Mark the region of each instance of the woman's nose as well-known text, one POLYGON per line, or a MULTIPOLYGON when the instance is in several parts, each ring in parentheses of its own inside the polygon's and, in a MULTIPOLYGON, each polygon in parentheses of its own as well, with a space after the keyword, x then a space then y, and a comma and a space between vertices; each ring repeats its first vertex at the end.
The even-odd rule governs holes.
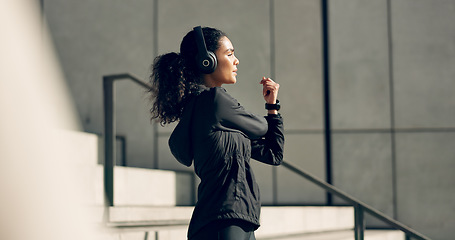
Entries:
POLYGON ((239 60, 236 56, 235 58, 234 65, 238 65, 239 64, 239 60))

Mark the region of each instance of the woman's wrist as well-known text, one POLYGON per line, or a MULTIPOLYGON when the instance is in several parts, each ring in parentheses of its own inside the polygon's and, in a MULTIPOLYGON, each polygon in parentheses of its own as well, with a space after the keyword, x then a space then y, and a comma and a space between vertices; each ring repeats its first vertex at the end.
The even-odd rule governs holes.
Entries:
POLYGON ((277 114, 277 111, 281 109, 280 103, 278 99, 276 99, 275 103, 266 103, 265 105, 265 109, 267 109, 269 114, 277 114))
POLYGON ((277 115, 278 113, 278 111, 276 110, 269 110, 266 112, 270 115, 277 115))

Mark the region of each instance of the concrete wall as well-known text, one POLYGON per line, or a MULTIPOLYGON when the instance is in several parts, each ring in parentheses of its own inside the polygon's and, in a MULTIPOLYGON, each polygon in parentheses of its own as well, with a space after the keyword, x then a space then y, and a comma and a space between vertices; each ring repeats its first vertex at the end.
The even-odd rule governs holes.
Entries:
MULTIPOLYGON (((455 20, 455 1, 451 0, 338 0, 329 2, 330 72, 333 183, 345 191, 435 239, 449 239, 449 226, 455 225, 453 217, 448 215, 454 211, 454 175, 449 173, 455 168, 453 145, 455 141, 455 98, 451 91, 455 88, 455 30, 452 25, 455 20)), ((129 72, 147 80, 151 62, 156 55, 179 50, 180 39, 196 25, 214 26, 226 32, 233 43, 240 61, 237 85, 225 87, 248 109, 256 114, 265 114, 259 81, 262 76, 273 76, 281 85, 280 98, 286 131, 286 161, 325 179, 325 161, 320 0, 254 0, 250 1, 234 0, 229 2, 204 0, 186 1, 177 0, 87 1, 67 1, 43 0, 44 11, 85 131, 103 133, 102 98, 102 75, 129 72)), ((179 170, 189 170, 175 162, 168 149, 167 141, 173 125, 163 128, 149 122, 147 95, 131 82, 121 81, 116 84, 116 104, 117 134, 127 136, 127 165, 179 170)), ((316 187, 285 169, 255 164, 255 172, 260 186, 264 204, 326 204, 325 193, 316 187)), ((380 226, 379 222, 368 218, 369 225, 380 226)), ((335 203, 342 204, 341 200, 335 198, 335 203)))
MULTIPOLYGON (((102 83, 102 76, 112 74, 128 72, 146 79, 153 56, 154 39, 153 34, 153 1, 144 0, 120 1, 63 1, 45 0, 43 5, 45 15, 52 33, 55 46, 58 52, 62 67, 77 106, 85 131, 99 134, 103 134, 102 83)), ((148 118, 148 102, 143 90, 130 81, 121 81, 116 84, 116 108, 117 134, 126 136, 128 143, 128 160, 131 166, 152 167, 154 162, 150 159, 153 155, 153 129, 148 118)))
POLYGON ((455 96, 451 90, 455 88, 455 29, 453 24, 455 20, 455 1, 440 0, 436 1, 407 1, 393 1, 391 8, 392 17, 393 51, 394 106, 395 126, 397 128, 396 141, 397 197, 397 218, 405 220, 412 226, 423 231, 435 239, 451 239, 455 223, 455 218, 452 214, 455 210, 455 202, 448 199, 455 199, 455 176, 452 172, 455 168, 455 152, 453 148, 455 144, 455 96), (414 216, 419 208, 419 217, 414 216))
MULTIPOLYGON (((330 46, 331 102, 333 137, 333 184, 337 186, 390 216, 394 216, 394 193, 391 124, 391 105, 389 67, 388 14, 387 1, 367 0, 343 0, 330 2, 330 46)), ((380 224, 373 220, 368 219, 368 223, 380 224)), ((344 202, 336 199, 336 203, 344 202)))
MULTIPOLYGON (((341 0, 330 1, 331 73, 334 184, 378 209, 435 239, 451 239, 450 226, 454 226, 455 218, 449 215, 454 211, 455 205, 452 200, 455 195, 454 187, 455 177, 450 173, 455 167, 455 155, 451 147, 455 142, 455 99, 452 91, 455 87, 455 28, 455 1, 413 1, 341 0)), ((368 219, 371 225, 382 225, 376 221, 368 219)))

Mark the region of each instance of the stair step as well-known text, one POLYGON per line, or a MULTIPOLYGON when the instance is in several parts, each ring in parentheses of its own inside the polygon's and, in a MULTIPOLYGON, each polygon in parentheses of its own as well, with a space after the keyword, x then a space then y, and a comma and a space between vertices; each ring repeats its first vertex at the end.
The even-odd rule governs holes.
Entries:
MULTIPOLYGON (((266 237, 260 238, 262 237, 257 237, 258 240, 355 240, 354 231, 350 230, 345 230, 343 231, 323 232, 309 233, 290 235, 284 236, 266 237)), ((365 230, 364 240, 404 240, 405 236, 403 232, 396 230, 365 230)))
MULTIPOLYGON (((354 240, 353 223, 353 207, 271 207, 267 206, 262 208, 261 221, 261 227, 256 231, 255 235, 258 240, 354 240)), ((138 207, 127 206, 123 207, 110 207, 110 221, 109 226, 125 234, 129 232, 149 232, 149 238, 153 239, 152 236, 158 235, 160 240, 185 239, 188 225, 194 207, 138 207)), ((386 230, 367 230, 365 233, 365 240, 404 240, 404 234, 400 231, 386 230)))
POLYGON ((112 225, 123 226, 127 227, 128 226, 140 225, 153 227, 153 226, 176 225, 188 225, 194 208, 195 207, 131 207, 111 207, 109 211, 110 211, 110 222, 112 225))
MULTIPOLYGON (((148 205, 162 206, 189 205, 194 204, 194 199, 195 191, 192 184, 194 173, 190 172, 184 172, 128 167, 114 166, 114 205, 135 205, 150 206, 148 205)), ((104 204, 103 173, 103 165, 99 164, 99 159, 102 158, 101 139, 97 135, 89 133, 69 131, 59 131, 57 137, 61 139, 71 146, 66 151, 65 158, 61 159, 63 163, 71 167, 81 177, 79 183, 84 191, 83 198, 84 204, 101 206, 104 204)))
MULTIPOLYGON (((258 238, 288 235, 317 232, 320 231, 330 231, 353 230, 353 207, 312 207, 308 206, 298 207, 280 207, 264 206, 261 212, 261 227, 255 232, 258 238)), ((110 214, 110 222, 108 226, 119 229, 131 229, 154 230, 172 227, 182 228, 186 229, 192 215, 193 207, 172 207, 168 206, 160 207, 151 207, 118 206, 109 208, 110 214)))
POLYGON ((167 206, 174 206, 177 204, 176 185, 177 173, 172 171, 157 170, 126 167, 114 167, 114 205, 144 205, 167 206))
MULTIPOLYGON (((193 176, 187 173, 163 170, 147 169, 115 166, 114 169, 114 205, 118 205, 129 206, 133 205, 140 206, 165 206, 188 205, 193 204, 194 193, 194 189, 187 185, 193 181, 193 176)), ((84 195, 84 203, 88 205, 94 205, 101 206, 104 204, 103 193, 103 165, 81 166, 76 166, 81 176, 81 184, 87 194, 84 195)))
POLYGON ((283 235, 321 231, 328 231, 354 229, 354 213, 352 207, 318 207, 306 206, 304 207, 263 207, 261 213, 261 227, 256 232, 256 236, 260 237, 273 235, 278 236, 283 235))
MULTIPOLYGON (((142 239, 153 240, 157 239, 161 240, 165 240, 186 239, 187 227, 180 227, 178 228, 167 228, 152 230, 135 229, 135 231, 129 231, 114 233, 113 231, 102 240, 122 239, 123 240, 144 240, 142 239)), ((309 233, 297 235, 293 235, 269 237, 260 237, 256 235, 256 240, 353 240, 355 239, 353 230, 346 230, 344 231, 327 232, 313 233, 309 233)), ((366 230, 364 240, 404 240, 405 236, 401 231, 389 230, 366 230)))

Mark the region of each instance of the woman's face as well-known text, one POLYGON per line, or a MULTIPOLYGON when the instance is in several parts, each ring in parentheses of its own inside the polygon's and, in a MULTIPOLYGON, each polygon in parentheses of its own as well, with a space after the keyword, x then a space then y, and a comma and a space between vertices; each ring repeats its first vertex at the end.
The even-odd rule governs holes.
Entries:
POLYGON ((217 67, 214 72, 210 74, 206 74, 204 77, 205 83, 208 87, 219 87, 223 84, 232 84, 236 83, 237 69, 237 65, 239 64, 239 60, 235 57, 234 53, 234 49, 232 44, 230 40, 226 37, 221 37, 219 44, 219 48, 215 52, 217 59, 217 67))

